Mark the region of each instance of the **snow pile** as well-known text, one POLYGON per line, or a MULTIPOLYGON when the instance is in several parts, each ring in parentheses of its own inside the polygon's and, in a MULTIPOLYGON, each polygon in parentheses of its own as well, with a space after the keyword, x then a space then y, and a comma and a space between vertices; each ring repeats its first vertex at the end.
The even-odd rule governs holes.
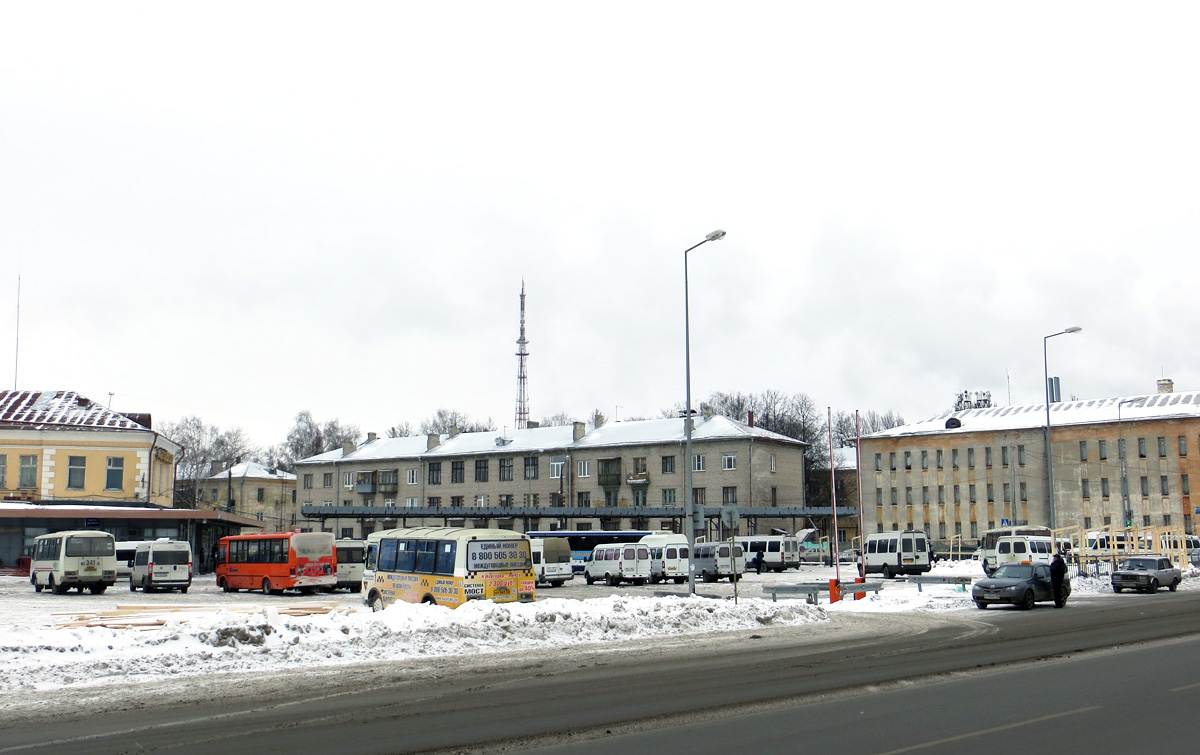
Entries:
POLYGON ((465 655, 659 636, 704 634, 774 625, 794 625, 828 620, 825 609, 792 601, 777 603, 755 599, 732 602, 697 598, 611 597, 585 600, 545 599, 530 604, 471 602, 458 609, 399 603, 376 615, 361 608, 303 617, 280 615, 273 606, 254 614, 222 610, 178 620, 151 631, 86 628, 57 630, 27 625, 0 626, 0 692, 105 683, 119 676, 123 682, 213 672, 278 670, 359 662, 399 660, 420 656, 465 655))

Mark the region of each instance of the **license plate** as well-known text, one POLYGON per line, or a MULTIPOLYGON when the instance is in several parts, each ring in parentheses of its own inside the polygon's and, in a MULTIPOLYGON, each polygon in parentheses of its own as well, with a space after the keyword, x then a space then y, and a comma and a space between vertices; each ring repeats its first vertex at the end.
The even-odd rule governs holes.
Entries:
POLYGON ((85 567, 84 571, 89 572, 95 572, 97 568, 98 567, 92 566, 89 566, 85 567))
POLYGON ((506 586, 499 586, 494 589, 494 595, 510 595, 510 588, 506 586))
POLYGON ((998 599, 999 597, 998 593, 984 593, 984 598, 991 600, 998 599))

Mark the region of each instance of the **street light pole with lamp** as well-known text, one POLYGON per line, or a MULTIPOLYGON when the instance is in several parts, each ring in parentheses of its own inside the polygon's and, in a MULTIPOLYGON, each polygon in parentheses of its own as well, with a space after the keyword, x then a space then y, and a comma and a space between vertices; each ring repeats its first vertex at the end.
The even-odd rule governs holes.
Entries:
POLYGON ((685 250, 684 255, 685 290, 685 368, 686 390, 685 427, 685 454, 684 529, 688 543, 688 588, 690 596, 695 594, 694 572, 693 567, 695 537, 693 493, 692 461, 692 412, 690 370, 690 331, 687 254, 708 241, 715 241, 723 239, 727 232, 719 229, 708 234, 704 240, 685 250))
POLYGON ((1044 375, 1046 403, 1046 420, 1045 443, 1047 494, 1049 512, 1049 525, 1052 531, 1056 528, 1056 517, 1053 487, 1052 456, 1051 449, 1050 409, 1051 399, 1048 371, 1047 343, 1050 338, 1065 334, 1072 334, 1080 332, 1082 328, 1078 326, 1071 326, 1059 332, 1045 336, 1043 341, 1044 375))

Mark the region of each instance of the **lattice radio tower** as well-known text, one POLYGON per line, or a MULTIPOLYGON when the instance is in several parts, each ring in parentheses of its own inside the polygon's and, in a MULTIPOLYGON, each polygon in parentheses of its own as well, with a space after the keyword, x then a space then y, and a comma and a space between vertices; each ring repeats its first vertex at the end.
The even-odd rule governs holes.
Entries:
POLYGON ((525 332, 525 290, 524 281, 522 280, 520 299, 520 337, 516 342, 518 346, 518 394, 516 408, 515 429, 527 429, 529 421, 529 412, 527 392, 527 360, 528 354, 527 347, 528 343, 525 332))

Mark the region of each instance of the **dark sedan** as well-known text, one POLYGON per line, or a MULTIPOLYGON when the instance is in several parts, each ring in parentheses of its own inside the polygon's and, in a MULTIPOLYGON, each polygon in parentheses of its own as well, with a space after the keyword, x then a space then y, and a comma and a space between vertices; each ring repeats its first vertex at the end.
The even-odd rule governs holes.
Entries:
POLYGON ((1061 599, 1056 599, 1052 585, 1049 566, 1042 564, 1007 564, 1000 567, 988 578, 977 581, 973 586, 972 596, 978 608, 983 609, 994 603, 1004 603, 1017 605, 1027 610, 1033 608, 1036 602, 1054 600, 1056 607, 1062 607, 1070 593, 1070 581, 1064 581, 1061 599))

